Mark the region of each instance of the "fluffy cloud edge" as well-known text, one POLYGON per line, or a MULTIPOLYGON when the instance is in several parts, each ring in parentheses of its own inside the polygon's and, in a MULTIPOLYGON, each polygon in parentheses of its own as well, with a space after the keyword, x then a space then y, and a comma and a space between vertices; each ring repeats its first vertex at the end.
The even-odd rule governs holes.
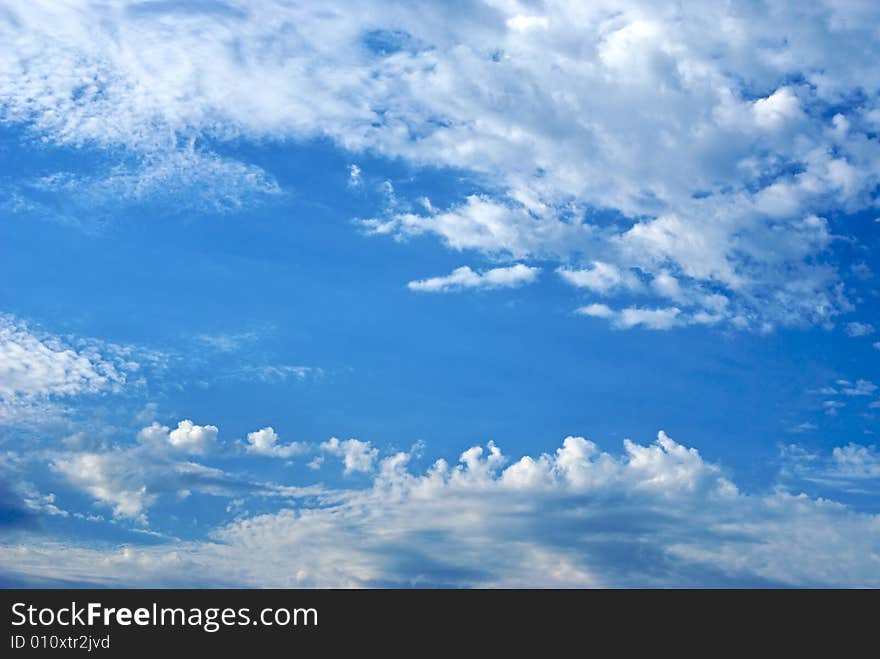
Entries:
MULTIPOLYGON (((661 432, 652 445, 625 441, 623 455, 611 455, 583 437, 567 437, 556 451, 512 461, 494 444, 470 447, 453 466, 440 458, 424 471, 411 470, 412 452, 398 452, 379 459, 370 443, 329 441, 323 451, 341 456, 353 455, 351 466, 374 475, 365 489, 313 491, 299 506, 237 519, 215 530, 208 539, 146 546, 104 547, 53 543, 30 537, 0 544, 0 570, 22 579, 54 579, 108 586, 235 586, 316 587, 434 586, 505 587, 529 586, 574 587, 798 585, 819 586, 877 586, 876 556, 880 542, 880 518, 830 501, 779 489, 769 494, 743 494, 716 464, 661 432)), ((850 479, 878 480, 876 449, 852 445, 840 448, 827 460, 850 479)))

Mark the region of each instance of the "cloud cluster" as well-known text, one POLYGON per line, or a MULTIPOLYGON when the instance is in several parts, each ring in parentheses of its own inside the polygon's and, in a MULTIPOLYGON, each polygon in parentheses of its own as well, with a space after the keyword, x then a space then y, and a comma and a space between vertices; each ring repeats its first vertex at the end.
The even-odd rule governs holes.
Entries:
POLYGON ((789 445, 782 448, 782 463, 781 476, 786 480, 817 483, 840 491, 862 494, 880 494, 880 452, 875 445, 866 445, 850 443, 844 446, 835 447, 830 453, 810 450, 798 445, 789 445))
MULTIPOLYGON (((186 8, 168 3, 106 3, 80 0, 68 3, 31 2, 8 8, 0 18, 0 37, 6 45, 0 59, 0 120, 60 145, 120 148, 141 163, 125 189, 159 190, 172 180, 236 180, 256 190, 272 188, 269 176, 227 161, 221 168, 207 145, 237 139, 330 139, 346 150, 374 152, 414 163, 471 173, 484 189, 439 209, 426 199, 419 210, 395 208, 364 223, 371 231, 399 237, 433 233, 453 249, 481 251, 500 259, 551 258, 567 269, 594 271, 596 261, 638 277, 642 286, 615 294, 647 296, 618 306, 654 308, 672 294, 685 319, 707 314, 740 327, 762 329, 804 323, 825 324, 852 307, 843 278, 833 262, 834 234, 847 231, 826 218, 872 206, 880 172, 878 43, 873 29, 880 19, 877 5, 826 0, 811 8, 787 2, 702 3, 684 8, 636 0, 590 2, 476 0, 452 7, 423 2, 323 3, 321 7, 269 1, 200 3, 186 8), (704 302, 718 294, 728 301, 720 311, 704 302)), ((595 271, 589 289, 610 292, 613 284, 595 271)))
POLYGON ((29 419, 48 418, 53 415, 55 401, 73 396, 118 391, 123 387, 129 375, 139 370, 140 364, 134 360, 131 349, 107 343, 83 340, 72 340, 32 329, 25 323, 11 316, 0 314, 0 423, 12 423, 29 419))
MULTIPOLYGON (((125 373, 116 361, 104 358, 93 348, 82 349, 68 343, 62 337, 34 334, 26 324, 8 316, 0 316, 0 397, 8 399, 18 396, 67 396, 85 393, 94 393, 125 383, 125 373)), ((130 364, 130 368, 135 369, 137 364, 130 364)))
MULTIPOLYGON (((55 451, 49 455, 49 468, 63 478, 69 486, 90 496, 96 504, 110 507, 114 517, 134 520, 141 524, 147 524, 147 511, 164 495, 171 494, 184 498, 195 492, 230 497, 243 494, 292 498, 314 494, 315 490, 307 488, 287 487, 256 481, 195 461, 192 456, 207 457, 235 452, 235 444, 222 444, 218 441, 219 429, 213 425, 198 425, 189 420, 181 420, 173 430, 156 422, 138 432, 136 445, 123 443, 92 447, 86 450, 55 451)), ((280 445, 274 429, 268 427, 248 434, 244 452, 251 454, 285 458, 304 452, 308 448, 298 444, 280 445)))
MULTIPOLYGON (((399 452, 358 465, 373 474, 371 486, 357 490, 323 490, 314 503, 234 520, 202 541, 166 543, 158 546, 103 549, 36 542, 0 545, 0 568, 23 579, 53 578, 106 585, 373 586, 640 586, 733 585, 878 586, 876 557, 880 543, 878 516, 855 512, 839 504, 779 490, 766 496, 742 493, 717 465, 660 432, 653 445, 625 441, 623 455, 611 455, 582 437, 567 437, 555 452, 511 460, 495 445, 469 447, 454 466, 441 459, 424 471, 411 470, 412 454, 399 452)), ((876 479, 876 450, 852 445, 835 450, 833 461, 851 475, 876 479)), ((108 497, 119 490, 102 463, 85 461, 70 470, 103 475, 90 486, 95 497, 108 497)), ((220 475, 191 470, 176 473, 171 480, 183 478, 213 485, 220 475)), ((328 443, 329 450, 363 455, 370 445, 337 442, 328 443)), ((146 495, 128 489, 133 502, 146 495)))

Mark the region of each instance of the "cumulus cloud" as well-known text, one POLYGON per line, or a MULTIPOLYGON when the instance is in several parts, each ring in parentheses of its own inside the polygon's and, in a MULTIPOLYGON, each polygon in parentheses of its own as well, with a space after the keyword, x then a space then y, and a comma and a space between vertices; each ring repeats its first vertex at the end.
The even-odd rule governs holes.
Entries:
MULTIPOLYGON (((325 4, 324 10, 284 2, 207 4, 185 10, 168 3, 116 5, 80 0, 70 3, 31 2, 9 7, 0 20, 0 37, 7 46, 0 61, 0 121, 57 145, 122 149, 132 166, 76 189, 124 190, 123 194, 158 194, 178 181, 211 182, 220 188, 274 190, 272 178, 248 165, 216 156, 207 145, 235 140, 328 138, 343 147, 470 174, 482 189, 439 209, 429 203, 419 212, 396 207, 363 223, 370 231, 402 238, 435 234, 452 249, 556 259, 566 269, 582 258, 650 276, 669 271, 695 309, 734 326, 761 330, 778 325, 823 324, 852 306, 829 252, 834 238, 824 216, 869 207, 880 176, 880 145, 876 137, 878 106, 877 41, 873 32, 880 9, 869 3, 827 3, 813 11, 792 3, 753 4, 708 2, 679 9, 637 0, 578 3, 550 1, 528 9, 521 3, 467 4, 463 7, 414 3, 389 10, 384 2, 325 4), (731 303, 720 312, 702 307, 702 293, 722 293, 731 303)), ((64 174, 45 184, 64 188, 64 174)))
POLYGON ((216 446, 216 442, 219 431, 217 427, 212 425, 206 425, 202 426, 195 424, 190 420, 183 420, 178 423, 177 428, 172 430, 165 426, 155 422, 140 431, 138 435, 138 440, 151 448, 165 448, 175 451, 192 454, 204 454, 212 452, 216 446))
POLYGON ((246 451, 253 454, 281 458, 289 458, 303 453, 308 449, 305 445, 294 442, 284 445, 278 443, 279 437, 271 425, 254 432, 248 433, 246 451))
POLYGON ((515 288, 534 282, 540 272, 540 268, 517 264, 512 266, 495 268, 482 272, 476 272, 467 266, 458 268, 448 275, 409 282, 407 287, 411 290, 421 292, 446 292, 459 291, 465 289, 482 289, 515 288))
MULTIPOLYGON (((855 512, 840 504, 782 490, 757 496, 741 492, 719 466, 661 432, 652 445, 626 441, 622 455, 609 454, 584 437, 568 437, 551 453, 511 460, 494 444, 464 450, 455 466, 440 459, 425 471, 411 469, 409 453, 396 453, 379 460, 369 488, 335 492, 318 503, 237 519, 217 529, 208 540, 106 550, 45 543, 0 544, 0 567, 24 580, 49 576, 105 585, 372 586, 670 586, 705 585, 876 586, 879 582, 874 558, 880 545, 878 516, 855 512)), ((875 452, 844 446, 832 460, 873 478, 875 452)))
POLYGON ((320 444, 320 450, 331 455, 342 458, 344 465, 344 470, 346 474, 357 472, 369 472, 373 470, 375 461, 378 456, 378 449, 372 447, 371 443, 352 438, 341 442, 337 437, 333 437, 327 441, 320 444))

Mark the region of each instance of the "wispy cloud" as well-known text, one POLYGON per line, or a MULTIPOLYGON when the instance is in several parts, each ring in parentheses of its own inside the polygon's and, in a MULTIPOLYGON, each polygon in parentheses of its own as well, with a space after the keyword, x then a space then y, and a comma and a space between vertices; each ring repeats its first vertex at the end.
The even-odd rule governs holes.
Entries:
POLYGON ((448 275, 409 282, 407 287, 413 291, 438 293, 459 291, 466 289, 483 289, 516 288, 532 283, 536 280, 541 268, 527 266, 522 264, 517 264, 512 266, 493 268, 479 273, 466 266, 458 268, 448 275))
POLYGON ((655 330, 665 330, 689 323, 681 315, 681 310, 675 307, 653 309, 632 307, 619 310, 615 310, 603 304, 594 303, 577 309, 576 313, 581 315, 610 320, 615 327, 622 329, 627 329, 638 327, 655 330))
POLYGON ((859 322, 851 322, 846 325, 845 330, 848 335, 852 337, 859 337, 868 336, 874 333, 875 329, 872 324, 859 322))

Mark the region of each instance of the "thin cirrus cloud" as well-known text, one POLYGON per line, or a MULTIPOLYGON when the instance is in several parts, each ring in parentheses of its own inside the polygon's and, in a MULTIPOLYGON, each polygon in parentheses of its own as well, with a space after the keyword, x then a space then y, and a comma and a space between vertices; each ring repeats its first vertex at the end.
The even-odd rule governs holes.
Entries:
MULTIPOLYGON (((434 235, 453 250, 476 250, 501 258, 547 257, 565 268, 583 269, 596 260, 624 271, 639 269, 649 281, 664 272, 675 278, 692 318, 704 313, 737 327, 764 331, 781 326, 828 323, 854 306, 833 253, 836 232, 826 217, 868 208, 880 177, 879 103, 878 45, 872 28, 880 19, 880 8, 871 3, 827 3, 814 10, 792 3, 699 3, 686 11, 638 0, 582 3, 548 2, 537 8, 517 3, 474 3, 459 7, 415 3, 387 12, 385 2, 324 3, 321 10, 282 2, 206 4, 186 10, 164 3, 110 5, 82 0, 66 4, 32 2, 8 8, 0 20, 0 37, 6 45, 0 64, 1 122, 62 146, 121 149, 130 155, 121 175, 111 167, 80 188, 90 195, 121 188, 133 196, 160 194, 168 183, 213 181, 219 206, 234 206, 251 191, 278 191, 269 173, 210 152, 212 141, 328 138, 348 151, 367 151, 415 163, 472 173, 485 189, 437 208, 426 203, 421 210, 395 208, 362 222, 371 232, 393 236, 434 235), (730 301, 720 312, 702 302, 711 293, 730 301), (608 210, 621 221, 594 218, 595 209, 608 210)), ((644 287, 645 308, 656 307, 663 284, 644 287)), ((63 171, 43 185, 67 185, 63 171)))
MULTIPOLYGON (((511 460, 494 444, 468 448, 454 465, 440 459, 423 472, 412 469, 412 454, 400 451, 379 459, 374 455, 362 465, 372 481, 365 489, 274 492, 274 496, 307 497, 296 507, 237 519, 215 529, 207 540, 165 541, 156 546, 101 548, 47 541, 0 544, 0 568, 21 579, 67 579, 100 585, 377 586, 619 586, 710 585, 862 586, 878 584, 874 557, 880 542, 876 515, 856 512, 829 500, 788 493, 783 486, 768 494, 744 494, 717 465, 661 432, 651 445, 625 441, 623 455, 609 454, 584 437, 567 437, 555 452, 511 460)), ((143 482, 170 488, 197 486, 220 496, 238 496, 254 484, 230 483, 221 473, 190 463, 143 465, 110 452, 102 457, 77 456, 56 465, 92 496, 112 506, 117 514, 136 518, 150 502, 151 490, 119 489, 120 472, 136 472, 123 483, 143 482)), ((868 485, 878 483, 876 449, 852 444, 839 448, 817 465, 814 457, 792 449, 781 478, 868 485)), ((344 454, 343 442, 335 442, 331 450, 344 454)))
POLYGON ((483 289, 516 288, 532 283, 536 280, 540 272, 540 268, 527 266, 522 264, 517 264, 512 266, 494 268, 481 272, 476 272, 468 266, 459 267, 448 275, 409 282, 408 287, 411 291, 438 293, 453 292, 468 289, 483 289))

